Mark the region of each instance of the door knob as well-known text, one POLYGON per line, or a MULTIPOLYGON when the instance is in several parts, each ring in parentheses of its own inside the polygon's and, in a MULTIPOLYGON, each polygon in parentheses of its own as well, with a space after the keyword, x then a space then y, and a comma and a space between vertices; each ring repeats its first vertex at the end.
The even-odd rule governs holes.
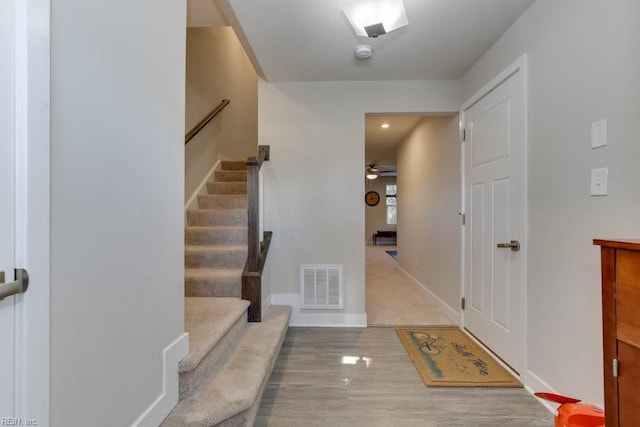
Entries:
POLYGON ((8 283, 4 283, 5 279, 5 275, 4 272, 0 272, 0 301, 7 297, 20 293, 24 293, 28 289, 29 279, 28 272, 24 269, 15 269, 15 276, 16 280, 12 282, 8 283))
POLYGON ((497 244, 497 248, 509 248, 513 251, 518 251, 520 250, 520 246, 519 241, 515 240, 511 240, 511 242, 509 243, 499 243, 497 244))

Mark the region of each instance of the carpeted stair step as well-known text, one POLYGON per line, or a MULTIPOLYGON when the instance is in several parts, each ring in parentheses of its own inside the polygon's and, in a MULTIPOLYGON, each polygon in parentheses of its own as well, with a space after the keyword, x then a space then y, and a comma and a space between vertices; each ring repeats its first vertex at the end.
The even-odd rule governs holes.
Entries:
POLYGON ((216 269, 196 268, 194 269, 185 269, 185 297, 241 297, 242 269, 216 269))
POLYGON ((209 194, 222 195, 232 195, 247 194, 247 182, 207 182, 207 191, 209 194))
POLYGON ((234 226, 247 227, 248 215, 247 210, 243 209, 194 209, 187 211, 187 224, 193 226, 234 226))
POLYGON ((216 182, 247 182, 247 170, 229 170, 219 169, 214 172, 216 182))
POLYGON ((242 209, 246 210, 248 205, 246 194, 233 195, 235 194, 227 195, 220 195, 207 194, 198 196, 198 209, 242 209))
POLYGON ((246 226, 242 227, 223 227, 201 226, 187 226, 185 229, 185 245, 230 245, 235 246, 246 245, 248 233, 246 226))
POLYGON ((185 330, 189 335, 189 354, 179 363, 180 381, 180 393, 181 399, 189 395, 202 383, 202 379, 214 371, 217 363, 230 345, 234 343, 245 330, 247 326, 247 309, 249 305, 248 301, 232 298, 185 298, 185 330))
POLYGON ((198 246, 190 245, 185 247, 185 268, 237 269, 243 269, 246 262, 247 256, 247 246, 198 246))
POLYGON ((289 306, 272 306, 264 316, 262 323, 253 323, 247 326, 245 333, 235 347, 230 347, 220 361, 219 371, 209 373, 193 393, 179 403, 162 423, 162 427, 209 427, 221 425, 226 426, 249 426, 253 424, 264 389, 276 360, 286 332, 291 310, 289 306))
POLYGON ((246 165, 246 161, 222 161, 220 167, 220 169, 225 170, 245 170, 247 169, 246 165))

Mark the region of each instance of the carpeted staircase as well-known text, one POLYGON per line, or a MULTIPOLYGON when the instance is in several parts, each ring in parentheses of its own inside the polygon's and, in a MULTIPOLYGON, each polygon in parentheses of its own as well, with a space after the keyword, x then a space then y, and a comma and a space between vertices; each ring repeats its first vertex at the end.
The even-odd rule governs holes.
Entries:
POLYGON ((207 194, 198 196, 198 209, 187 210, 187 225, 185 231, 185 296, 222 297, 241 297, 241 274, 247 258, 247 174, 245 162, 222 162, 219 169, 215 171, 215 181, 207 183, 207 194))
POLYGON ((215 171, 215 181, 207 183, 207 194, 198 196, 198 209, 187 210, 187 224, 185 232, 185 329, 189 334, 190 352, 180 364, 180 402, 163 422, 162 427, 251 426, 258 409, 263 391, 277 357, 286 332, 291 311, 289 306, 271 306, 260 323, 247 323, 248 301, 241 300, 241 274, 247 258, 247 176, 245 162, 221 162, 220 168, 215 171))

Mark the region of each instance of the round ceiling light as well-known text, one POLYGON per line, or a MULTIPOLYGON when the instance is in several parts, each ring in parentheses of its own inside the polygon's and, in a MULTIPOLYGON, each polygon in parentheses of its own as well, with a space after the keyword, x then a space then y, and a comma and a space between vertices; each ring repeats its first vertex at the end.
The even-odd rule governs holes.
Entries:
POLYGON ((372 57, 372 47, 366 44, 362 44, 355 47, 355 57, 360 60, 366 60, 372 57))
POLYGON ((390 127, 389 123, 384 122, 386 123, 381 124, 381 128, 386 129, 390 127))

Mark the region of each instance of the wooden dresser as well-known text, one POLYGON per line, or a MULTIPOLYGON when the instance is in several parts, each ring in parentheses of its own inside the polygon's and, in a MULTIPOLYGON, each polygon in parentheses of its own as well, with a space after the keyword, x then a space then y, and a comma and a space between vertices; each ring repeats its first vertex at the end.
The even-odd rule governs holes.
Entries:
POLYGON ((631 427, 640 425, 640 239, 635 240, 594 240, 594 244, 601 246, 602 279, 603 332, 604 366, 604 387, 606 427, 631 427))

